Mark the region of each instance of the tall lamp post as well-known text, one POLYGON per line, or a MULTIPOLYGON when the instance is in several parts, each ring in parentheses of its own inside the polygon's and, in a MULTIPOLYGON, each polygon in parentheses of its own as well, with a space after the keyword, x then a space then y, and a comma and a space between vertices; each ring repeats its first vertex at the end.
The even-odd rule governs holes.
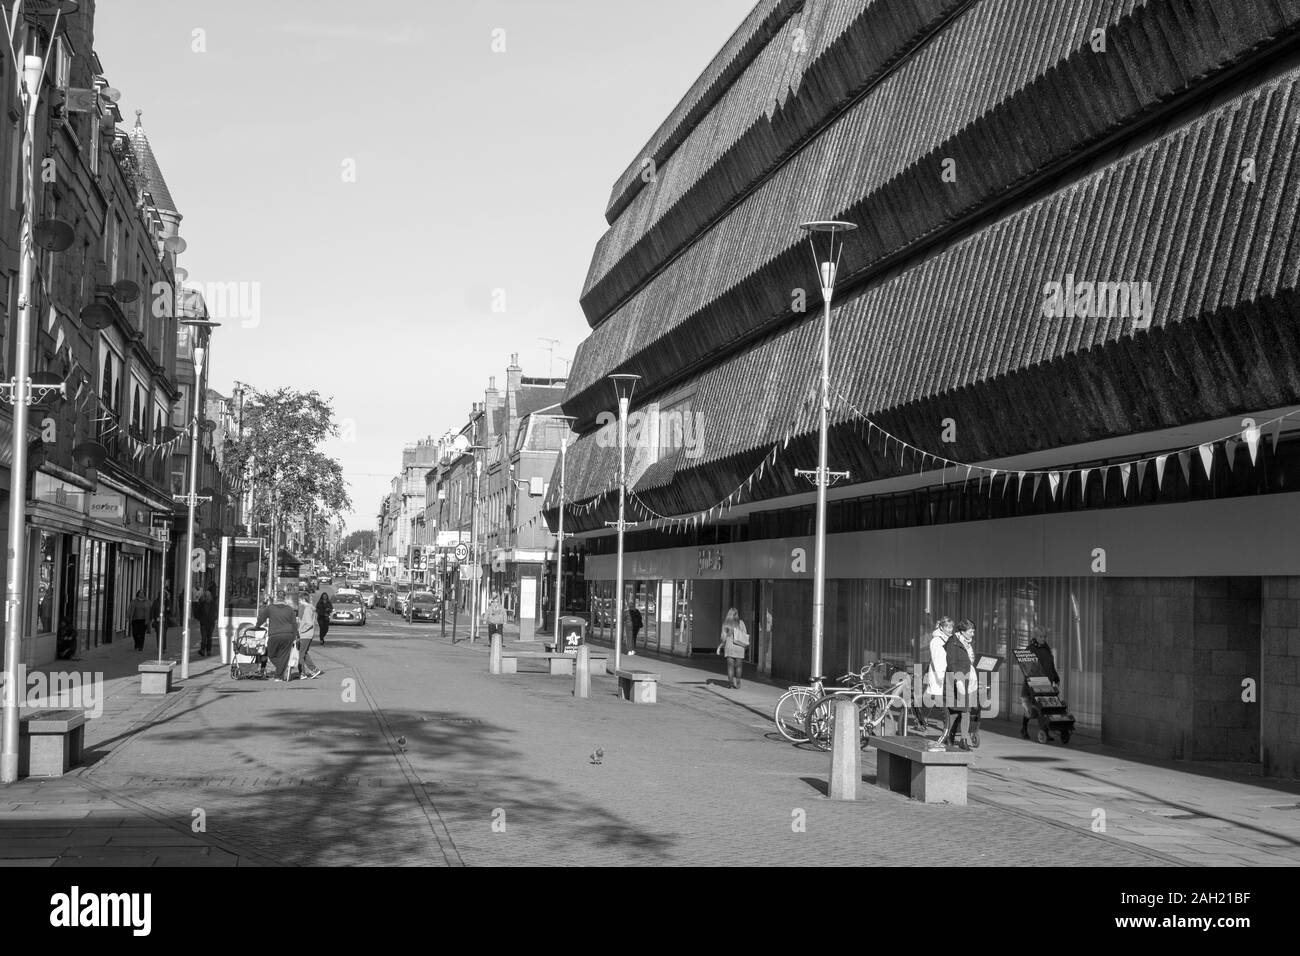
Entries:
POLYGON ((838 267, 843 248, 843 234, 857 228, 855 224, 841 221, 812 221, 801 224, 800 228, 808 233, 810 246, 820 279, 824 308, 822 337, 821 386, 819 418, 819 457, 816 471, 797 470, 795 474, 810 478, 817 487, 815 563, 811 665, 814 680, 822 674, 824 612, 827 487, 836 480, 848 477, 848 472, 828 472, 828 440, 830 336, 831 305, 838 267), (826 236, 822 249, 818 250, 818 236, 826 236))
POLYGON ((641 376, 630 374, 615 374, 608 376, 614 385, 619 407, 619 509, 617 522, 605 522, 606 526, 617 527, 617 553, 614 651, 615 671, 620 670, 623 609, 623 574, 624 536, 626 528, 636 525, 625 521, 626 463, 627 418, 631 397, 641 376))
MULTIPOLYGON (((197 495, 197 482, 202 378, 207 348, 196 345, 192 348, 194 375, 193 412, 191 427, 189 494, 173 496, 173 500, 187 503, 187 536, 185 602, 182 610, 184 623, 182 638, 180 679, 188 679, 189 673, 191 631, 190 626, 191 612, 193 605, 193 586, 194 572, 193 565, 195 512, 197 503, 211 501, 210 497, 197 495)), ((196 335, 200 328, 210 330, 221 324, 203 319, 182 319, 180 323, 193 329, 196 335)))
POLYGON ((13 9, 5 24, 10 46, 11 62, 21 66, 19 94, 25 119, 21 166, 23 201, 20 232, 19 319, 15 330, 14 371, 7 398, 13 402, 9 500, 9 541, 8 545, 4 672, 11 677, 3 687, 3 723, 0 744, 0 784, 18 781, 19 760, 18 689, 13 678, 18 672, 25 617, 23 598, 26 585, 27 533, 26 514, 28 405, 33 402, 33 387, 30 377, 30 331, 33 315, 33 277, 35 270, 35 155, 36 123, 47 58, 27 54, 27 30, 23 30, 17 50, 12 43, 26 12, 55 15, 50 37, 57 35, 61 13, 76 11, 78 4, 72 0, 35 2, 24 12, 23 0, 1 5, 13 9))
POLYGON ((575 420, 573 416, 551 416, 556 420, 563 422, 566 428, 566 434, 562 435, 559 459, 560 469, 559 504, 558 524, 556 537, 557 551, 554 597, 554 630, 555 650, 560 651, 560 619, 562 615, 562 568, 564 548, 564 509, 566 456, 568 440, 567 430, 571 427, 571 423, 575 420))

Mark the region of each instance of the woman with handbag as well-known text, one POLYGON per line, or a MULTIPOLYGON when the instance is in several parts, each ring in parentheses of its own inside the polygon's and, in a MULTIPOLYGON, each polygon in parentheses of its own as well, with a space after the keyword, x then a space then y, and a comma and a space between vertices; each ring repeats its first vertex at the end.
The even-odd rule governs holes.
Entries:
POLYGON ((729 687, 735 689, 740 687, 744 661, 750 642, 748 631, 734 606, 728 611, 723 625, 721 639, 716 653, 726 658, 729 687))

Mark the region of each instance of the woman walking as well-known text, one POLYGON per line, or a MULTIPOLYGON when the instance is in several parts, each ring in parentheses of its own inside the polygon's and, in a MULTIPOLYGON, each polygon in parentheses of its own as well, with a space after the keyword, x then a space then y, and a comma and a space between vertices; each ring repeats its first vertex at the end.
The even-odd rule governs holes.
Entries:
POLYGON ((150 605, 144 589, 139 589, 136 594, 128 609, 131 633, 135 650, 142 651, 149 625, 150 605))
POLYGON ((317 612, 307 593, 302 593, 300 597, 298 632, 299 650, 299 674, 302 679, 314 679, 321 676, 322 671, 316 667, 309 654, 310 647, 318 632, 317 612))
MULTIPOLYGON (((975 627, 968 618, 958 622, 954 633, 945 646, 946 670, 945 681, 950 680, 953 697, 949 702, 950 726, 946 736, 951 743, 960 724, 961 737, 957 746, 964 751, 971 750, 971 721, 973 715, 978 716, 977 677, 974 667, 975 656, 972 643, 975 627)), ((945 692, 950 687, 945 682, 945 692)))
POLYGON ((332 602, 327 591, 322 590, 315 606, 316 613, 317 635, 321 644, 325 644, 325 637, 330 625, 330 616, 332 612, 332 602))
POLYGON ((739 617, 738 611, 733 607, 728 611, 723 625, 721 639, 717 652, 726 658, 729 687, 733 689, 740 688, 744 661, 750 641, 747 629, 744 623, 739 617))

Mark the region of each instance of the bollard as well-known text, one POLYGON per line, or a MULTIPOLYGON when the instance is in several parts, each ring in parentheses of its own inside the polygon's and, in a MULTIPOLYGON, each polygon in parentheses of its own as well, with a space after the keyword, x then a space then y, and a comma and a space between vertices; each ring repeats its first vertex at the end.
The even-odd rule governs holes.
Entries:
POLYGON ((492 633, 490 640, 489 673, 495 675, 501 673, 502 655, 502 639, 500 633, 492 633))
POLYGON ((575 682, 574 697, 585 698, 589 697, 590 677, 589 647, 584 644, 579 646, 576 653, 575 682))
POLYGON ((833 729, 830 768, 829 790, 828 794, 831 799, 844 800, 856 800, 857 787, 860 776, 859 762, 860 756, 860 747, 857 706, 850 697, 844 696, 833 701, 833 729))

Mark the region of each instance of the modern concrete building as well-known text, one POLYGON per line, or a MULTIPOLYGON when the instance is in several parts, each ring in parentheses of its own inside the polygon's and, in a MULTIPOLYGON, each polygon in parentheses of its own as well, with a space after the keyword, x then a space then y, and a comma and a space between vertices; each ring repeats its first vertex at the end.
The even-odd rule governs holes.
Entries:
MULTIPOLYGON (((570 452, 566 518, 597 630, 607 634, 613 596, 617 468, 611 373, 637 374, 629 480, 628 595, 643 610, 642 644, 672 654, 713 653, 724 611, 735 606, 751 627, 750 666, 776 679, 807 680, 811 661, 815 493, 800 474, 817 466, 822 320, 817 266, 800 222, 833 219, 856 223, 840 261, 831 322, 829 469, 848 474, 829 491, 824 675, 884 657, 922 663, 938 615, 972 618, 978 650, 1000 658, 999 715, 1019 720, 1017 649, 1045 634, 1081 731, 1138 753, 1259 763, 1268 774, 1300 774, 1300 245, 1297 241, 1300 3, 1286 2, 932 0, 902 2, 762 0, 616 181, 581 300, 593 331, 577 350, 563 404, 583 435, 570 452)), ((546 516, 553 528, 558 503, 554 479, 546 516)))

